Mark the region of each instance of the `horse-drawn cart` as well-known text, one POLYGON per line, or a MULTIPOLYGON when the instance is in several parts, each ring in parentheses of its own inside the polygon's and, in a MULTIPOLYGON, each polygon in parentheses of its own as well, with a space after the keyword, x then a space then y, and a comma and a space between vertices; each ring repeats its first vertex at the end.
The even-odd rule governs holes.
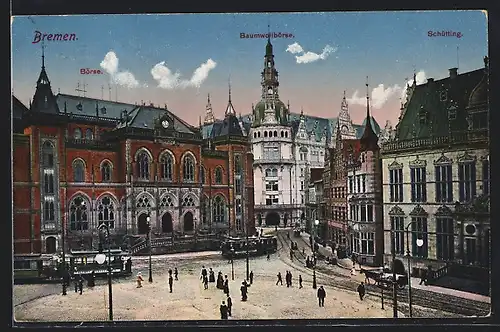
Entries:
MULTIPOLYGON (((365 274, 365 283, 370 284, 370 280, 373 280, 375 285, 382 288, 391 289, 393 286, 394 281, 394 277, 393 273, 389 273, 385 272, 381 269, 366 270, 362 269, 361 272, 365 274)), ((408 283, 408 279, 407 275, 396 274, 396 279, 395 281, 398 289, 403 289, 408 283)))

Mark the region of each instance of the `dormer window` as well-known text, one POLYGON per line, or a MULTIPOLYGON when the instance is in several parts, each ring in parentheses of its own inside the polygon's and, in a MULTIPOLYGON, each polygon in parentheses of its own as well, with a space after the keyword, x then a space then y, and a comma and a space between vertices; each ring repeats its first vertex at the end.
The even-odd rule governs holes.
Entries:
POLYGON ((106 107, 103 107, 100 109, 102 114, 107 114, 107 110, 106 107))
POLYGON ((440 92, 440 100, 441 102, 445 102, 447 99, 447 92, 448 91, 444 90, 440 92))
POLYGON ((428 112, 422 105, 419 111, 419 120, 420 124, 426 124, 428 119, 428 112))
POLYGON ((271 61, 268 61, 267 63, 267 67, 270 68, 271 68, 272 64, 271 65, 271 61))
POLYGON ((76 107, 78 111, 82 111, 83 109, 83 107, 81 103, 78 103, 76 106, 76 107))

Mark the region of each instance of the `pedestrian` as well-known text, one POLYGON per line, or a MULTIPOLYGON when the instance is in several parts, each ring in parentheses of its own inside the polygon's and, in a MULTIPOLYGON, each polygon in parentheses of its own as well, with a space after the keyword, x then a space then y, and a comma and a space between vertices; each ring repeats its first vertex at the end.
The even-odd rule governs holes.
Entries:
POLYGON ((253 279, 254 275, 252 270, 249 275, 250 286, 251 285, 253 284, 253 279))
POLYGON ((302 277, 303 276, 299 275, 299 289, 303 288, 302 283, 302 277))
POLYGON ((208 288, 208 278, 205 274, 205 276, 203 276, 203 280, 204 288, 206 291, 208 288))
POLYGON ((81 296, 83 292, 83 278, 81 274, 78 281, 78 285, 79 293, 81 296))
POLYGON ((76 294, 78 291, 78 275, 74 275, 74 290, 76 294))
POLYGON ((207 276, 207 271, 205 267, 203 265, 202 267, 200 279, 203 283, 203 277, 206 276, 207 276))
POLYGON ((171 273, 170 272, 168 280, 169 286, 169 292, 172 293, 173 283, 173 278, 171 273))
POLYGON ((137 288, 141 288, 142 286, 143 279, 140 271, 137 275, 137 279, 136 280, 137 284, 137 288))
POLYGON ((175 280, 178 280, 178 270, 176 266, 174 269, 174 272, 175 280))
POLYGON ((302 250, 302 255, 305 256, 305 247, 303 247, 302 250))
POLYGON ((227 320, 228 318, 228 308, 225 303, 225 301, 222 301, 222 303, 220 307, 220 312, 222 321, 223 320, 227 320))
POLYGON ((224 285, 224 292, 225 294, 229 294, 228 278, 226 274, 225 276, 224 285))
POLYGON ((95 273, 96 272, 92 271, 90 277, 88 281, 88 286, 89 288, 93 288, 95 285, 95 273))
POLYGON ((294 250, 290 249, 290 260, 294 261, 293 260, 293 251, 294 250))
POLYGON ((351 275, 354 276, 356 275, 355 263, 353 263, 353 266, 351 270, 351 275))
POLYGON ((227 294, 227 302, 228 316, 232 316, 232 300, 229 294, 227 294))
POLYGON ((290 278, 289 280, 290 276, 289 271, 286 271, 285 278, 287 288, 288 287, 290 287, 290 278))
POLYGON ((326 292, 323 287, 324 286, 320 286, 317 292, 317 296, 319 301, 319 307, 324 307, 324 300, 326 296, 326 292))
POLYGON ((279 282, 282 286, 283 285, 282 281, 282 277, 280 272, 278 272, 277 276, 277 280, 276 284, 277 286, 279 282))
POLYGON ((363 298, 365 294, 365 287, 363 282, 362 282, 358 285, 357 289, 358 295, 359 293, 360 300, 363 300, 363 298))
POLYGON ((241 293, 242 301, 247 301, 247 296, 248 290, 245 280, 243 283, 242 281, 242 286, 240 288, 241 293))
POLYGON ((215 277, 214 272, 211 267, 209 270, 209 281, 210 283, 214 283, 215 281, 215 277))
POLYGON ((289 284, 291 288, 293 285, 292 286, 293 282, 293 276, 290 270, 289 273, 289 284))
POLYGON ((218 273, 217 281, 216 285, 217 289, 223 289, 223 285, 224 281, 223 280, 222 273, 220 270, 218 273))
POLYGON ((271 254, 267 253, 267 258, 268 262, 270 259, 270 255, 271 254))
POLYGON ((425 284, 423 285, 427 285, 427 272, 426 270, 422 270, 421 269, 420 278, 421 279, 419 285, 422 285, 423 282, 425 284))

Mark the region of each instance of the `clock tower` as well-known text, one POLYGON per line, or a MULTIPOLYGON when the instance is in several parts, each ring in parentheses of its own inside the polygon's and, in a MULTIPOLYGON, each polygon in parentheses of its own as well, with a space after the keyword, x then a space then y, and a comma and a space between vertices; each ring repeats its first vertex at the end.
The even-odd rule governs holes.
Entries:
POLYGON ((264 68, 261 74, 262 99, 271 101, 279 98, 278 89, 279 85, 278 76, 278 72, 275 67, 274 57, 273 52, 273 46, 271 43, 270 38, 268 38, 266 49, 266 53, 264 59, 264 68))

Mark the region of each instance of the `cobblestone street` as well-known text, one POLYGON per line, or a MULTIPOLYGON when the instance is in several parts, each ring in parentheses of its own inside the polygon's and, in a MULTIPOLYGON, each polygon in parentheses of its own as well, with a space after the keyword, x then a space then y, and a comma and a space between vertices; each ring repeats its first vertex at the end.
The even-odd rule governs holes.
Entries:
MULTIPOLYGON (((215 288, 215 284, 210 284, 210 290, 204 290, 199 278, 201 266, 212 267, 216 273, 220 270, 230 278, 230 290, 233 301, 233 319, 328 318, 359 317, 392 317, 392 308, 387 305, 385 311, 381 310, 380 299, 368 297, 361 301, 356 293, 337 290, 325 285, 327 296, 324 309, 318 307, 316 292, 312 287, 310 277, 303 274, 304 288, 298 289, 298 272, 292 269, 294 283, 292 288, 275 285, 277 272, 285 273, 290 267, 277 258, 277 254, 271 256, 271 260, 267 261, 265 257, 250 259, 250 268, 254 273, 254 284, 249 289, 249 300, 241 303, 239 288, 245 276, 245 259, 234 261, 235 280, 231 282, 231 263, 209 255, 199 257, 193 254, 172 256, 154 257, 154 284, 147 283, 147 257, 134 258, 134 277, 113 283, 114 319, 119 320, 163 320, 220 319, 219 306, 225 297, 222 291, 215 288), (175 266, 179 268, 179 281, 174 282, 174 291, 171 295, 168 291, 166 271, 175 266), (135 276, 139 270, 146 281, 141 289, 136 289, 135 276)), ((75 294, 71 287, 67 296, 63 297, 60 293, 43 297, 14 307, 16 321, 75 321, 108 320, 107 302, 107 287, 103 280, 93 289, 84 289, 83 295, 75 294)), ((25 293, 27 288, 54 287, 54 285, 15 285, 14 295, 25 293)))

